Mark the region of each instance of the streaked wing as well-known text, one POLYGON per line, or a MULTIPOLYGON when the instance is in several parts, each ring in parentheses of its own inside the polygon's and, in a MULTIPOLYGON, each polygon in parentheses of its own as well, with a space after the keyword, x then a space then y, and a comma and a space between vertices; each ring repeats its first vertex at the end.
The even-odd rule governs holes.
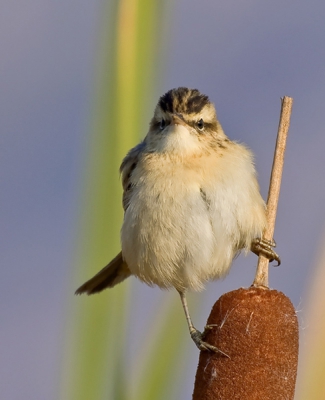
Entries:
POLYGON ((143 149, 145 145, 143 141, 141 143, 129 151, 129 152, 124 159, 120 167, 120 172, 122 176, 123 196, 122 200, 124 211, 128 208, 130 200, 132 196, 134 185, 132 181, 132 172, 136 169, 140 154, 143 149))

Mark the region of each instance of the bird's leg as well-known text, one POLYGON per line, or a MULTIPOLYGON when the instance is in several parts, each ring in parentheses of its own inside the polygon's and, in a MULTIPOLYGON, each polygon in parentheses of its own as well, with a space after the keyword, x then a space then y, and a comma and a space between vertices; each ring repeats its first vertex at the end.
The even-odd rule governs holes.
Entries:
POLYGON ((273 249, 276 245, 275 241, 274 240, 270 240, 259 238, 255 238, 252 242, 251 247, 251 251, 257 255, 258 256, 261 254, 265 257, 271 262, 275 260, 278 264, 277 266, 281 265, 281 260, 279 256, 273 249))
POLYGON ((203 334, 195 328, 192 322, 189 312, 186 298, 185 293, 185 291, 179 291, 183 308, 185 313, 186 318, 190 333, 192 339, 196 345, 200 350, 204 350, 209 351, 218 352, 228 357, 227 355, 217 348, 204 341, 203 342, 202 336, 203 338, 203 334))

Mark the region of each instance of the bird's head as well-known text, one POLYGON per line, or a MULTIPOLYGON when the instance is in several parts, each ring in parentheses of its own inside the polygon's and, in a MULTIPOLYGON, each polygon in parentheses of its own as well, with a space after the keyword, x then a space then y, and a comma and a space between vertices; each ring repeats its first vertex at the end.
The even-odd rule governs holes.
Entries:
POLYGON ((198 153, 216 147, 218 143, 226 138, 220 125, 217 120, 215 108, 206 95, 202 94, 196 89, 190 89, 183 87, 170 90, 162 96, 159 100, 150 124, 150 130, 145 140, 149 151, 163 153, 176 153, 180 155, 188 155, 198 153))

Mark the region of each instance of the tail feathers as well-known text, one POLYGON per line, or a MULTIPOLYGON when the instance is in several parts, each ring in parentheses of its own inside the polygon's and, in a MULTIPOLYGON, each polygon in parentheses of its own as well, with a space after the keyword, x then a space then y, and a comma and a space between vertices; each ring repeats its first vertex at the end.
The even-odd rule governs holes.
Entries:
POLYGON ((101 270, 93 277, 78 288, 75 294, 87 293, 88 295, 100 292, 105 289, 113 287, 127 278, 131 275, 131 273, 127 265, 123 260, 121 251, 110 263, 101 270))

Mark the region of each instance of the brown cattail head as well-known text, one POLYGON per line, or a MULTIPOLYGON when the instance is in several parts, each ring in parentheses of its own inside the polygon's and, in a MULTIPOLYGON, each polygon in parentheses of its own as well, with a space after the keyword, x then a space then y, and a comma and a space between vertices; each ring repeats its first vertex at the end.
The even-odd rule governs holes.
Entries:
POLYGON ((273 290, 252 287, 248 289, 240 289, 224 294, 215 304, 208 319, 207 324, 212 327, 206 330, 204 340, 213 345, 229 356, 229 358, 221 354, 201 351, 196 377, 193 396, 193 400, 214 400, 218 399, 227 400, 266 400, 293 399, 296 379, 298 358, 298 324, 295 310, 291 302, 283 293, 273 290))

